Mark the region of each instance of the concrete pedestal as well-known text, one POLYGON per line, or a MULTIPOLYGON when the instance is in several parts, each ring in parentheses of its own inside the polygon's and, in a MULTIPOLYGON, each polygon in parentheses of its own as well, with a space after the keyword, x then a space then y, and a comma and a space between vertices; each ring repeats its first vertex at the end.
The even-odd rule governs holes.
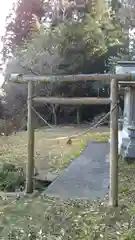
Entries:
MULTIPOLYGON (((135 137, 134 131, 135 113, 135 83, 132 83, 132 85, 125 85, 129 88, 125 88, 124 106, 123 123, 123 127, 121 131, 120 129, 118 135, 119 145, 119 154, 127 158, 134 158, 135 160, 135 146, 134 135, 135 137)), ((131 73, 132 75, 133 71, 135 74, 135 61, 120 61, 116 67, 116 74, 131 73)))
POLYGON ((135 116, 135 88, 133 85, 125 90, 124 107, 123 125, 123 129, 119 131, 119 136, 118 134, 119 142, 119 154, 127 158, 135 158, 135 141, 133 140, 134 136, 131 132, 134 128, 135 116), (130 130, 129 128, 130 125, 130 130), (132 141, 131 139, 132 136, 132 141))
POLYGON ((134 122, 132 125, 128 127, 129 134, 130 140, 124 153, 124 157, 127 158, 133 158, 131 159, 135 158, 135 127, 134 122))

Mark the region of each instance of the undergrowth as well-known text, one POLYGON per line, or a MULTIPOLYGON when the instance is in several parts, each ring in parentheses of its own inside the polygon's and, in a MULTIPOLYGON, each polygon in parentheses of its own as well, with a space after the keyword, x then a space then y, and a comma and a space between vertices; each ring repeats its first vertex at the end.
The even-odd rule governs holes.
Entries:
POLYGON ((14 164, 8 163, 4 163, 0 165, 0 191, 9 192, 20 191, 24 190, 25 182, 25 174, 23 168, 16 167, 14 164))

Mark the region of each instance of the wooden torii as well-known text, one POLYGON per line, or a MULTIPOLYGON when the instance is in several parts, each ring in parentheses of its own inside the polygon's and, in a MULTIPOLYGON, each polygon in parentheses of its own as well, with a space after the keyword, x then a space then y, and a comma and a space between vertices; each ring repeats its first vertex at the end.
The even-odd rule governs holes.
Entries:
POLYGON ((26 192, 29 193, 33 192, 33 187, 34 165, 34 134, 33 119, 33 115, 32 106, 36 103, 52 103, 73 105, 98 104, 111 104, 110 121, 110 179, 109 202, 110 206, 118 206, 118 93, 119 89, 118 84, 125 81, 125 84, 129 84, 133 82, 135 78, 133 74, 123 74, 88 74, 72 75, 50 76, 40 76, 12 74, 10 80, 16 83, 28 83, 28 126, 27 124, 28 130, 28 164, 26 174, 26 192), (71 83, 79 81, 93 81, 98 80, 102 81, 103 80, 110 81, 111 85, 111 93, 110 98, 92 98, 88 97, 72 98, 48 97, 34 97, 34 82, 66 82, 71 83))

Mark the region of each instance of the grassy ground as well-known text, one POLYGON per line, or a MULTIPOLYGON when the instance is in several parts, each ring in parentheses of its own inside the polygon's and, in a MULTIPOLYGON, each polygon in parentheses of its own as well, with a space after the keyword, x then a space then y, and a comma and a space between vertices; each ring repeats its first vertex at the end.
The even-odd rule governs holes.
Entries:
MULTIPOLYGON (((105 133, 97 133, 93 132, 89 134, 83 135, 73 140, 72 145, 66 144, 67 140, 65 137, 70 137, 71 135, 78 134, 86 130, 86 128, 68 127, 48 129, 43 128, 35 132, 35 164, 38 172, 42 171, 45 175, 47 172, 57 172, 62 169, 66 167, 70 162, 73 159, 82 151, 85 146, 88 139, 105 140, 109 135, 105 133)), ((24 167, 27 162, 27 132, 21 132, 14 135, 8 137, 4 136, 0 138, 0 163, 2 162, 15 163, 16 165, 24 167)))
MULTIPOLYGON (((93 202, 85 201, 63 201, 59 199, 49 198, 39 195, 31 197, 26 197, 21 199, 10 197, 0 199, 0 240, 4 239, 5 240, 17 239, 22 240, 36 240, 40 239, 53 240, 98 240, 102 239, 107 240, 111 239, 128 240, 135 240, 135 164, 129 165, 121 159, 119 161, 119 206, 117 209, 113 209, 107 206, 107 198, 103 201, 97 201, 93 202)), ((56 135, 59 136, 58 131, 54 138, 55 138, 54 145, 52 143, 52 134, 48 135, 48 145, 46 144, 40 150, 40 147, 44 142, 46 132, 36 132, 36 141, 38 152, 42 152, 40 154, 46 153, 44 161, 47 161, 46 166, 50 172, 53 168, 57 170, 66 166, 71 160, 69 155, 73 156, 79 154, 80 148, 82 148, 82 141, 83 143, 83 148, 89 138, 101 141, 108 138, 108 133, 94 133, 84 136, 80 139, 75 141, 72 146, 67 146, 63 139, 62 142, 57 142, 56 135), (57 161, 53 161, 54 166, 52 169, 52 162, 50 165, 51 157, 49 162, 47 156, 47 151, 51 151, 50 144, 53 149, 56 148, 56 152, 51 155, 52 157, 58 156, 57 161), (62 154, 59 153, 61 148, 62 154), (63 148, 59 147, 63 144, 63 148)), ((25 144, 26 138, 26 133, 22 133, 15 136, 8 137, 8 141, 5 137, 0 139, 1 152, 0 161, 13 161, 17 164, 23 165, 27 157, 25 144), (12 146, 11 152, 9 146, 12 146)), ((67 135, 67 131, 63 130, 63 136, 67 135)), ((39 159, 43 155, 38 155, 39 159)), ((36 158, 37 163, 38 165, 38 158, 36 158)))

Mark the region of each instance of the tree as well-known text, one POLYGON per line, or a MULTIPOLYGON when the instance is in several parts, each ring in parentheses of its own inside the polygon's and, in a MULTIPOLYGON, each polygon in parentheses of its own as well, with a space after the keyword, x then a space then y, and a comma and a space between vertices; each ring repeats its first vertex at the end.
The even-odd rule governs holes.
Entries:
POLYGON ((121 18, 123 22, 123 29, 126 31, 124 31, 126 35, 128 35, 127 39, 125 40, 127 40, 127 44, 128 48, 129 56, 128 60, 133 60, 131 59, 135 58, 135 50, 134 52, 135 44, 135 1, 133 0, 126 0, 128 1, 123 1, 123 3, 121 9, 121 18))
MULTIPOLYGON (((75 20, 83 17, 90 7, 90 3, 88 3, 89 1, 82 0, 76 1, 77 0, 72 1, 68 0, 51 0, 53 1, 47 0, 17 0, 17 2, 13 4, 13 7, 10 12, 6 19, 6 32, 2 39, 4 44, 3 53, 4 59, 10 54, 11 54, 16 47, 22 45, 26 39, 29 39, 30 24, 32 19, 33 14, 37 16, 39 20, 40 21, 41 21, 43 16, 44 22, 48 22, 48 18, 52 26, 56 26, 60 23, 66 20, 74 19, 75 20)), ((89 2, 94 1, 92 0, 89 2)))
MULTIPOLYGON (((64 15, 65 17, 60 19, 54 23, 53 18, 50 17, 50 24, 48 28, 42 24, 40 25, 38 33, 29 39, 26 39, 21 46, 17 47, 13 53, 15 59, 18 63, 25 73, 30 73, 38 75, 66 74, 91 73, 102 73, 107 70, 106 64, 110 56, 117 55, 117 51, 121 46, 122 40, 122 35, 119 21, 115 21, 112 12, 100 1, 95 0, 92 4, 98 3, 89 9, 89 5, 80 14, 78 9, 76 14, 71 15, 69 22, 69 15, 64 15)), ((66 84, 56 89, 53 85, 41 87, 45 96, 54 96, 54 94, 58 96, 62 95, 79 96, 96 96, 95 92, 93 92, 93 83, 89 82, 84 87, 84 83, 78 86, 72 84, 68 89, 66 84)), ((50 106, 54 114, 54 107, 56 112, 58 106, 53 106, 50 106)), ((39 23, 34 25, 39 26, 40 20, 33 18, 39 23)), ((47 21, 45 16, 44 24, 47 21)), ((31 22, 28 27, 31 29, 31 22)), ((67 5, 65 10, 67 12, 67 5)), ((72 14, 74 12, 70 9, 72 14)), ((89 109, 93 107, 90 105, 89 109)), ((65 109, 62 106, 61 109, 65 109)), ((48 8, 48 13, 50 13, 48 8)), ((58 13, 57 17, 59 17, 58 13)))
POLYGON ((113 21, 119 24, 119 25, 121 29, 122 43, 120 48, 118 49, 117 50, 117 54, 113 57, 110 58, 109 63, 109 68, 111 68, 114 72, 114 66, 115 66, 117 61, 122 59, 123 60, 133 60, 135 55, 134 51, 135 47, 135 30, 134 32, 135 24, 135 1, 133 0, 126 0, 122 1, 118 0, 113 0, 111 1, 112 5, 112 8, 114 12, 113 17, 113 21))
POLYGON ((13 51, 16 47, 17 46, 21 46, 24 42, 24 41, 29 39, 30 35, 29 35, 33 14, 37 16, 40 22, 41 19, 44 15, 44 4, 43 0, 19 0, 15 3, 14 3, 13 7, 10 12, 6 19, 6 32, 3 38, 3 46, 4 44, 3 53, 4 59, 11 53, 13 53, 13 51))
MULTIPOLYGON (((20 52, 20 48, 15 50, 17 51, 13 54, 16 56, 17 61, 24 70, 25 71, 31 72, 31 74, 38 75, 51 75, 60 73, 59 68, 59 66, 62 60, 62 58, 59 53, 59 42, 60 34, 58 30, 59 29, 52 30, 45 28, 46 29, 41 29, 40 35, 37 36, 29 42, 25 42, 27 43, 23 45, 23 47, 20 52)), ((56 83, 47 83, 45 84, 39 84, 37 92, 38 95, 42 95, 49 97, 49 96, 53 96, 54 94, 58 96, 60 94, 57 92, 57 88, 55 84, 56 83), (41 87, 41 91, 39 90, 41 87)), ((56 126, 57 123, 57 117, 56 113, 58 106, 54 104, 46 104, 48 108, 53 116, 54 122, 56 126)))
MULTIPOLYGON (((41 30, 40 34, 30 41, 25 43, 21 49, 19 48, 14 54, 23 68, 29 70, 34 74, 41 75, 70 73, 68 74, 81 73, 104 72, 105 68, 105 61, 107 61, 108 56, 114 49, 115 55, 117 49, 121 43, 121 32, 119 28, 114 24, 110 13, 108 9, 102 8, 98 15, 95 13, 90 13, 86 14, 84 18, 79 21, 75 22, 74 19, 71 21, 65 21, 52 28, 41 26, 41 30), (98 70, 97 65, 100 65, 98 70)), ((80 88, 75 87, 71 89, 67 93, 72 92, 72 95, 76 95, 80 88)), ((46 96, 50 96, 50 94, 54 94, 54 90, 51 89, 51 93, 46 92, 46 86, 44 89, 44 93, 46 96)), ((92 88, 92 83, 89 83, 89 87, 92 88)), ((83 95, 87 93, 87 91, 84 92, 83 95)), ((50 108, 54 109, 54 105, 50 108)))
POLYGON ((61 51, 64 59, 63 66, 67 71, 69 73, 75 73, 82 72, 86 73, 101 72, 101 67, 98 71, 96 61, 101 63, 103 71, 105 70, 105 65, 109 54, 116 54, 117 48, 120 48, 121 44, 122 38, 121 30, 119 25, 113 23, 113 19, 109 10, 104 8, 104 11, 99 11, 98 16, 95 11, 94 15, 93 12, 86 14, 84 19, 80 22, 75 22, 73 21, 67 22, 63 25, 62 34, 63 38, 61 38, 61 51), (102 60, 104 63, 104 68, 101 62, 102 60), (87 70, 86 68, 87 65, 87 70))
MULTIPOLYGON (((28 68, 32 71, 39 74, 51 74, 51 72, 56 73, 60 71, 71 73, 83 72, 84 63, 89 62, 89 66, 99 58, 107 54, 111 49, 115 49, 120 46, 122 38, 120 27, 118 24, 114 23, 111 13, 99 0, 94 0, 98 2, 97 3, 97 8, 94 8, 94 11, 90 11, 90 13, 85 14, 85 17, 79 21, 74 21, 73 18, 71 22, 66 20, 62 23, 59 23, 56 27, 52 28, 42 27, 39 35, 30 41, 26 41, 23 45, 20 51, 20 46, 18 50, 13 54, 19 57, 19 61, 24 68, 28 68)), ((38 26, 38 19, 36 19, 35 25, 38 26)))
POLYGON ((45 14, 44 18, 45 22, 46 22, 48 18, 50 22, 53 27, 58 25, 58 24, 63 22, 67 20, 69 20, 69 21, 74 19, 75 21, 82 18, 88 10, 91 4, 90 4, 92 0, 89 1, 85 0, 72 0, 74 1, 66 0, 46 0, 45 5, 45 14))
POLYGON ((46 29, 41 30, 40 34, 30 41, 25 42, 21 49, 19 46, 14 53, 14 55, 18 61, 21 67, 22 67, 27 70, 36 75, 39 75, 50 74, 58 72, 59 65, 62 61, 62 57, 60 57, 59 50, 59 46, 60 42, 59 37, 60 39, 60 33, 58 29, 54 30, 51 30, 47 28, 44 28, 46 29))

